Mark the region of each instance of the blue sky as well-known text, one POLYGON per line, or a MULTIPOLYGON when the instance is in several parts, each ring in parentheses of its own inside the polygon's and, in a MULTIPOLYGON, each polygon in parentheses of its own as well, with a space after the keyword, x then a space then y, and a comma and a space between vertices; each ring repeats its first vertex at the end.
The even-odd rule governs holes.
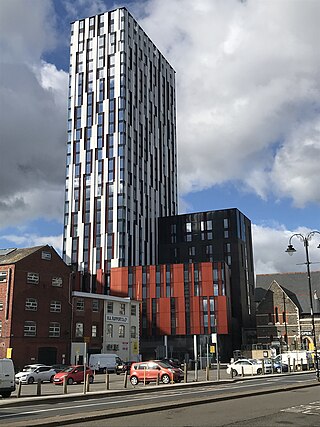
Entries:
MULTIPOLYGON (((125 5, 176 70, 177 94, 177 129, 179 176, 179 213, 230 208, 239 208, 252 222, 256 274, 288 271, 304 271, 304 266, 295 265, 304 261, 303 243, 296 242, 297 255, 289 258, 284 252, 290 236, 297 231, 305 234, 312 230, 319 230, 320 181, 319 176, 320 145, 320 54, 318 49, 320 4, 317 0, 248 1, 226 0, 152 0, 121 2, 93 0, 2 0, 0 4, 1 59, 0 100, 1 104, 0 129, 1 156, 0 161, 0 248, 25 247, 48 243, 61 251, 62 235, 67 107, 67 72, 69 60, 69 40, 70 22, 125 5)), ((315 235, 310 244, 311 261, 320 262, 320 251, 315 249, 320 241, 320 235, 315 235)))

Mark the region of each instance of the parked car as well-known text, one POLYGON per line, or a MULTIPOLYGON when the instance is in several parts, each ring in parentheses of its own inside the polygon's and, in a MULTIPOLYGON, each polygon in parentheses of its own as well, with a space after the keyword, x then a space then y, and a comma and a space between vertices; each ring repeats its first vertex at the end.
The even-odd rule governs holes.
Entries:
POLYGON ((117 365, 116 368, 116 374, 119 375, 126 372, 130 373, 130 369, 132 364, 137 362, 133 361, 126 361, 128 362, 123 362, 117 365))
POLYGON ((169 364, 174 367, 179 368, 183 367, 182 366, 181 363, 178 359, 174 358, 164 358, 160 360, 163 362, 165 362, 169 364))
MULTIPOLYGON (((63 370, 56 374, 53 379, 53 383, 56 385, 62 385, 65 377, 68 385, 70 385, 74 383, 82 383, 84 380, 84 365, 71 365, 63 370)), ((86 375, 89 375, 89 383, 93 383, 94 379, 94 374, 92 370, 88 367, 86 369, 86 375)))
POLYGON ((164 362, 160 361, 148 361, 144 362, 135 362, 131 365, 130 372, 130 381, 132 385, 136 385, 141 382, 145 381, 147 383, 158 380, 157 378, 164 384, 168 384, 172 381, 176 382, 180 382, 183 378, 183 371, 168 364, 164 362))
POLYGON ((258 374, 258 375, 262 374, 263 371, 262 366, 262 362, 258 364, 257 360, 253 359, 239 359, 234 362, 228 364, 226 372, 229 374, 233 374, 233 376, 242 375, 242 373, 245 375, 254 375, 258 374))
POLYGON ((21 382, 23 384, 31 384, 39 380, 42 382, 47 381, 52 382, 55 375, 56 371, 50 366, 39 364, 32 365, 26 365, 21 372, 18 372, 15 376, 15 382, 17 383, 21 382))

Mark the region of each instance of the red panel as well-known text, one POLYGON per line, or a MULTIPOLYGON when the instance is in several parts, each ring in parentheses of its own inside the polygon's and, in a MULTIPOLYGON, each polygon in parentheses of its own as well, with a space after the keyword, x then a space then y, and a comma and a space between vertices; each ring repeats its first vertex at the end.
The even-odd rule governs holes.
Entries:
POLYGON ((216 297, 216 302, 217 328, 217 332, 219 335, 224 334, 228 334, 228 322, 227 301, 227 297, 225 296, 220 296, 216 297))
POLYGON ((202 274, 202 295, 205 296, 212 296, 213 294, 213 287, 212 268, 212 264, 210 263, 203 263, 201 264, 202 274))
POLYGON ((102 269, 98 269, 97 272, 96 281, 97 293, 100 294, 104 294, 104 290, 103 292, 104 286, 104 278, 103 271, 102 269))
POLYGON ((150 266, 149 269, 149 284, 148 286, 149 290, 149 294, 150 298, 156 298, 156 267, 154 266, 150 266))
POLYGON ((183 264, 175 264, 177 265, 172 265, 173 271, 173 281, 172 285, 173 289, 173 296, 176 297, 183 297, 184 295, 184 268, 183 264))
POLYGON ((113 268, 111 269, 110 278, 110 287, 111 295, 116 296, 123 297, 127 297, 128 295, 128 268, 126 267, 123 267, 119 268, 113 268))
POLYGON ((186 334, 185 315, 185 301, 184 297, 177 297, 176 300, 176 334, 179 335, 184 335, 186 334))
POLYGON ((200 298, 198 297, 190 297, 190 306, 191 314, 190 312, 191 318, 191 334, 200 334, 201 332, 201 321, 200 302, 200 298))

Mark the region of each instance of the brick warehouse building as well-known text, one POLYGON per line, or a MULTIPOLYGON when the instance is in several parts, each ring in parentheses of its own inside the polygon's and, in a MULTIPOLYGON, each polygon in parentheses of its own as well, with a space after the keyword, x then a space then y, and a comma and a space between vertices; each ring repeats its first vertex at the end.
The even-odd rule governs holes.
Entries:
POLYGON ((36 362, 48 364, 61 363, 69 360, 69 353, 71 334, 71 307, 69 299, 70 275, 70 269, 50 245, 21 249, 12 249, 0 250, 0 357, 7 357, 7 349, 12 349, 12 358, 17 369, 28 363, 36 362))
POLYGON ((171 353, 182 360, 186 358, 187 353, 192 359, 194 350, 193 335, 201 336, 200 344, 209 342, 211 333, 217 332, 219 339, 219 348, 221 348, 221 358, 226 359, 232 353, 230 330, 230 285, 229 270, 224 262, 211 263, 212 262, 199 263, 175 264, 115 268, 111 270, 111 291, 113 295, 124 296, 128 295, 134 299, 142 301, 141 332, 142 337, 140 350, 144 358, 155 358, 155 349, 163 346, 166 336, 171 353))

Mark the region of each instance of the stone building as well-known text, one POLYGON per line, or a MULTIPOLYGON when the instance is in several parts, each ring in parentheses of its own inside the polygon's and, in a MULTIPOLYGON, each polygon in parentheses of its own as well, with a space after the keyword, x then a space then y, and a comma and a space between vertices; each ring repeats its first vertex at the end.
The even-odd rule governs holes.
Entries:
MULTIPOLYGON (((256 294, 257 308, 256 312, 257 326, 257 343, 278 346, 283 350, 302 349, 314 350, 314 344, 309 287, 308 279, 306 273, 280 273, 276 274, 257 275, 256 280, 256 294)), ((316 271, 311 273, 311 294, 314 316, 316 341, 317 349, 320 345, 320 271, 316 271)))

